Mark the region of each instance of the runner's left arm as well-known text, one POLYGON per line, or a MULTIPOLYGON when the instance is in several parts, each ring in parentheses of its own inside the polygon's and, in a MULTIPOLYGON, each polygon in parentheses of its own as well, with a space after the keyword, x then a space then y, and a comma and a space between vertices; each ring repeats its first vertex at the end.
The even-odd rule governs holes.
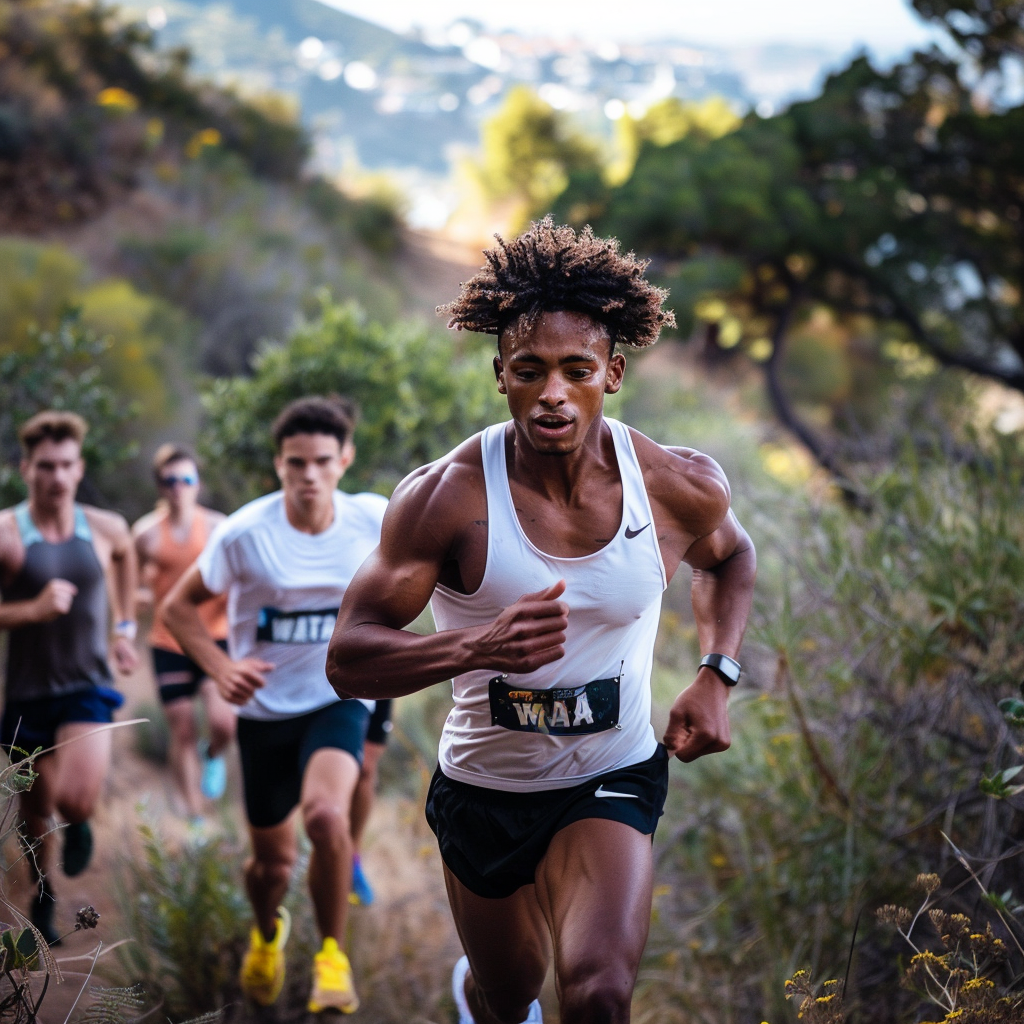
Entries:
MULTIPOLYGON (((756 556, 753 544, 731 509, 728 483, 718 464, 706 456, 686 450, 680 451, 688 465, 677 491, 676 514, 693 539, 682 558, 692 568, 691 600, 702 654, 717 653, 737 658, 751 607, 756 570, 756 556)), ((727 703, 730 688, 713 669, 701 666, 692 684, 679 695, 673 705, 663 743, 670 753, 686 763, 704 755, 727 750, 731 742, 727 703)))
POLYGON ((114 639, 111 650, 116 668, 126 675, 136 668, 138 661, 134 640, 134 633, 136 625, 136 590, 138 583, 138 565, 135 547, 128 524, 120 515, 106 513, 103 517, 103 527, 111 547, 111 563, 113 582, 111 597, 111 609, 114 626, 114 639))

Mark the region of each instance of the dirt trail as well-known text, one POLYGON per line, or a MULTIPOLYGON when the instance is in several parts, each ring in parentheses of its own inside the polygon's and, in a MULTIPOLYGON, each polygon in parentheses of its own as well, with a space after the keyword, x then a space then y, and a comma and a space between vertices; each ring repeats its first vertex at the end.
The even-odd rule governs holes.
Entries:
MULTIPOLYGON (((448 988, 451 966, 461 952, 448 909, 436 843, 424 821, 420 802, 387 794, 379 800, 368 828, 364 863, 378 894, 373 906, 352 911, 350 951, 362 1007, 353 1020, 376 1024, 444 1023, 454 1019, 448 988)), ((107 945, 124 936, 117 910, 117 888, 124 883, 123 858, 139 852, 138 825, 142 816, 154 822, 171 849, 186 839, 188 825, 172 811, 172 792, 168 772, 138 754, 133 726, 115 731, 113 765, 103 800, 93 820, 96 853, 87 871, 72 880, 56 869, 51 877, 58 897, 57 926, 62 933, 72 930, 77 909, 91 903, 102 915, 98 930, 68 934, 57 952, 67 979, 61 986, 50 985, 43 1007, 42 1022, 63 1022, 84 980, 98 939, 107 945)), ((152 713, 155 691, 148 665, 119 683, 128 700, 116 717, 125 721, 142 711, 152 713)), ((237 752, 229 754, 229 785, 225 801, 227 815, 239 834, 244 834, 237 752)), ((27 870, 15 870, 9 879, 9 897, 16 906, 24 909, 29 893, 27 870)), ((282 1006, 272 1020, 296 1020, 295 1008, 282 1006)), ((237 1006, 226 1017, 233 1022, 251 1019, 237 1006)), ((88 1001, 83 999, 74 1012, 78 1016, 88 1001)))
POLYGON ((434 232, 407 230, 404 235, 404 246, 396 260, 396 273, 402 285, 406 308, 429 318, 434 317, 436 306, 451 301, 458 295, 460 284, 469 279, 484 263, 481 248, 434 232))

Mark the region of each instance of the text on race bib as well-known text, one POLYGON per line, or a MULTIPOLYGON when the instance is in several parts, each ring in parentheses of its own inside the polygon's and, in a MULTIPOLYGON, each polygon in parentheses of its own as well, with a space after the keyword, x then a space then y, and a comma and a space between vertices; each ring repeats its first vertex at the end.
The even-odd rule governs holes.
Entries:
POLYGON ((274 608, 265 607, 260 609, 257 624, 256 637, 258 641, 288 644, 316 644, 328 642, 332 636, 339 608, 293 611, 284 611, 274 608))
POLYGON ((489 680, 489 696, 492 724, 511 730, 569 736, 605 731, 618 725, 620 677, 597 680, 585 684, 547 689, 527 689, 509 685, 504 675, 489 680))

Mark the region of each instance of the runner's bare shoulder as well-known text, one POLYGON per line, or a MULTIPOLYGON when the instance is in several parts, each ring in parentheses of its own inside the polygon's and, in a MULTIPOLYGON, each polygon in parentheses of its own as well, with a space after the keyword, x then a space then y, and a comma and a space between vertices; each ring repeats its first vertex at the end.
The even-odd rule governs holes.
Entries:
POLYGON ((724 521, 730 509, 731 493, 725 473, 714 459, 694 449, 678 446, 661 446, 635 429, 629 428, 650 499, 675 515, 683 527, 695 537, 702 537, 714 532, 724 521))
POLYGON ((225 514, 217 510, 200 506, 200 510, 205 517, 207 525, 210 530, 214 528, 227 518, 225 514))
POLYGON ((0 569, 6 569, 10 566, 20 563, 23 550, 13 508, 0 510, 0 569))
POLYGON ((131 538, 131 532, 126 519, 119 513, 84 504, 80 506, 90 527, 93 531, 117 546, 131 538))
POLYGON ((137 545, 141 544, 148 546, 153 539, 160 524, 167 516, 166 508, 158 507, 139 518, 131 527, 131 533, 137 545))
POLYGON ((393 545, 412 551, 428 552, 449 551, 464 529, 475 521, 486 520, 486 498, 480 440, 478 434, 464 442, 447 455, 414 471, 399 484, 390 500, 383 524, 382 545, 389 547, 393 545))

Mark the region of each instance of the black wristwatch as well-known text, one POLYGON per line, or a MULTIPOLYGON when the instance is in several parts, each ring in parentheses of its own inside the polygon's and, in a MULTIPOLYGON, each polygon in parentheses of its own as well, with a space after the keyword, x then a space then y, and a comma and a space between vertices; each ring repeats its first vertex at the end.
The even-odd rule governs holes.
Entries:
POLYGON ((731 657, 718 653, 711 653, 704 656, 699 663, 701 667, 708 667, 715 671, 727 686, 734 686, 738 683, 741 672, 740 663, 731 657))

